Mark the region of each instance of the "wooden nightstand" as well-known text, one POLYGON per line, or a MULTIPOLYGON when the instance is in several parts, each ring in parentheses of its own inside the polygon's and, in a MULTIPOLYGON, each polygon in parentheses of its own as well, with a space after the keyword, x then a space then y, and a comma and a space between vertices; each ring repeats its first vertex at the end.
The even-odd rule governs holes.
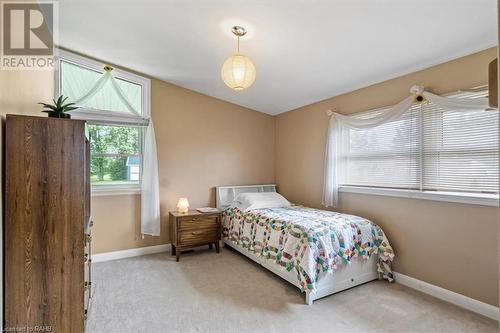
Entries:
POLYGON ((181 251, 203 245, 208 245, 211 249, 214 243, 216 250, 219 254, 219 243, 221 231, 221 216, 220 212, 210 213, 201 213, 197 211, 190 211, 187 213, 180 213, 173 211, 169 213, 170 234, 172 245, 172 255, 176 254, 176 261, 179 261, 181 251))

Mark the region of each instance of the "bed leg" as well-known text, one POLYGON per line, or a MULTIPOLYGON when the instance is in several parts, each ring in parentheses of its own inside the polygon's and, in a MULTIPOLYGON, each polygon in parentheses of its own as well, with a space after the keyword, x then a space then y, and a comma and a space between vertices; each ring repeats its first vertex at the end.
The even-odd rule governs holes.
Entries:
POLYGON ((308 290, 307 292, 306 290, 306 294, 305 299, 307 305, 312 305, 313 303, 313 297, 315 293, 313 292, 308 290))

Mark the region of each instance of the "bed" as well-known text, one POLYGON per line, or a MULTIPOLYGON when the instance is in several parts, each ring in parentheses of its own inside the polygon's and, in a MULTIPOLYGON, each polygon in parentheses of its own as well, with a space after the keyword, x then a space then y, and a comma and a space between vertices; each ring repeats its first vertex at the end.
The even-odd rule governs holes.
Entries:
POLYGON ((305 293, 305 301, 309 306, 315 300, 376 279, 393 280, 391 265, 394 255, 393 251, 381 228, 373 222, 357 216, 310 208, 291 204, 281 207, 246 209, 234 206, 234 200, 244 193, 272 193, 267 195, 276 195, 276 185, 231 186, 220 186, 216 188, 216 199, 217 207, 222 213, 222 236, 224 243, 291 283, 305 293))

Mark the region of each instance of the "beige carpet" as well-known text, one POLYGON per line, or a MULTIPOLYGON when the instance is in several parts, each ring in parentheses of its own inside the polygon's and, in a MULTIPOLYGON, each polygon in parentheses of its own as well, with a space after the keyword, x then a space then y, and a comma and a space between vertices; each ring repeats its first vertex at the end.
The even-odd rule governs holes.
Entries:
POLYGON ((165 253, 94 264, 94 294, 86 332, 317 332, 498 332, 498 326, 496 322, 397 284, 376 281, 315 301, 312 306, 305 305, 303 295, 294 287, 233 250, 224 248, 218 256, 213 250, 205 250, 183 255, 179 264, 169 253, 165 253))

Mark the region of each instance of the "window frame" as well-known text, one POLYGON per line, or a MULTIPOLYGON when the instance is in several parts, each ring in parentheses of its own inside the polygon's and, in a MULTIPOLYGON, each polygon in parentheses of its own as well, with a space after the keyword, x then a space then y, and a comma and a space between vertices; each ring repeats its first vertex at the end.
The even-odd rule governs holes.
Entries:
MULTIPOLYGON (((408 189, 368 186, 362 186, 343 184, 339 184, 339 192, 371 195, 375 195, 406 198, 448 202, 479 205, 499 207, 499 194, 463 192, 445 191, 440 191, 424 190, 422 184, 424 171, 421 164, 419 171, 420 185, 420 189, 408 189)), ((419 149, 420 153, 420 163, 422 163, 422 159, 424 151, 423 140, 423 132, 422 115, 419 111, 419 116, 418 129, 419 135, 418 139, 420 143, 419 149)), ((481 91, 487 89, 487 85, 478 87, 444 94, 442 96, 452 96, 462 92, 473 91, 481 91)), ((386 109, 387 107, 379 108, 360 112, 360 114, 386 109)))
MULTIPOLYGON (((89 124, 104 125, 116 125, 134 127, 146 124, 151 114, 151 80, 147 78, 119 68, 114 67, 112 73, 115 78, 121 79, 141 86, 142 90, 141 103, 142 101, 142 113, 140 116, 127 112, 100 110, 85 108, 78 109, 78 119, 86 120, 89 124)), ((54 73, 55 77, 55 98, 59 98, 61 91, 61 84, 60 71, 61 61, 101 73, 104 73, 104 63, 58 48, 56 49, 57 59, 54 73)), ((97 196, 120 195, 141 194, 141 176, 137 184, 121 184, 91 185, 91 196, 97 196)), ((140 141, 139 154, 141 161, 143 157, 143 145, 145 133, 144 128, 139 128, 140 134, 140 141)))
MULTIPOLYGON (((138 184, 111 184, 91 185, 91 192, 92 196, 122 195, 137 194, 141 194, 141 185, 142 179, 140 176, 138 184)), ((138 154, 110 154, 104 153, 99 155, 107 157, 114 157, 122 155, 131 156, 138 156, 141 162, 143 158, 143 152, 142 152, 144 137, 144 128, 139 127, 128 124, 127 127, 138 127, 139 133, 139 150, 138 154)), ((124 126, 121 124, 105 122, 92 121, 88 121, 88 124, 92 125, 115 126, 124 126)))
MULTIPOLYGON (((340 163, 344 163, 345 167, 345 171, 340 175, 339 182, 339 191, 341 191, 341 187, 350 188, 368 188, 388 190, 418 191, 422 190, 422 177, 419 177, 419 190, 415 188, 393 187, 389 187, 369 185, 360 185, 350 184, 342 185, 341 182, 348 177, 349 171, 349 158, 345 155, 341 157, 345 159, 340 163)), ((422 160, 421 156, 422 152, 422 140, 423 136, 421 122, 421 114, 419 111, 416 117, 417 119, 418 132, 417 139, 419 143, 419 148, 417 149, 419 156, 419 175, 422 168, 422 160)), ((381 112, 392 107, 386 106, 363 111, 355 113, 357 115, 362 116, 373 113, 381 112)), ((349 129, 341 134, 343 135, 343 140, 346 144, 347 150, 351 149, 349 129)), ((370 153, 369 156, 374 157, 380 156, 399 155, 392 151, 389 153, 383 153, 379 152, 375 153, 370 153)), ((408 152, 407 155, 411 157, 412 152, 408 152)), ((354 157, 363 157, 360 155, 354 155, 354 157)), ((345 150, 343 147, 342 149, 343 153, 345 150)), ((403 152, 399 152, 400 156, 403 152)), ((410 109, 414 106, 412 105, 410 109)))

